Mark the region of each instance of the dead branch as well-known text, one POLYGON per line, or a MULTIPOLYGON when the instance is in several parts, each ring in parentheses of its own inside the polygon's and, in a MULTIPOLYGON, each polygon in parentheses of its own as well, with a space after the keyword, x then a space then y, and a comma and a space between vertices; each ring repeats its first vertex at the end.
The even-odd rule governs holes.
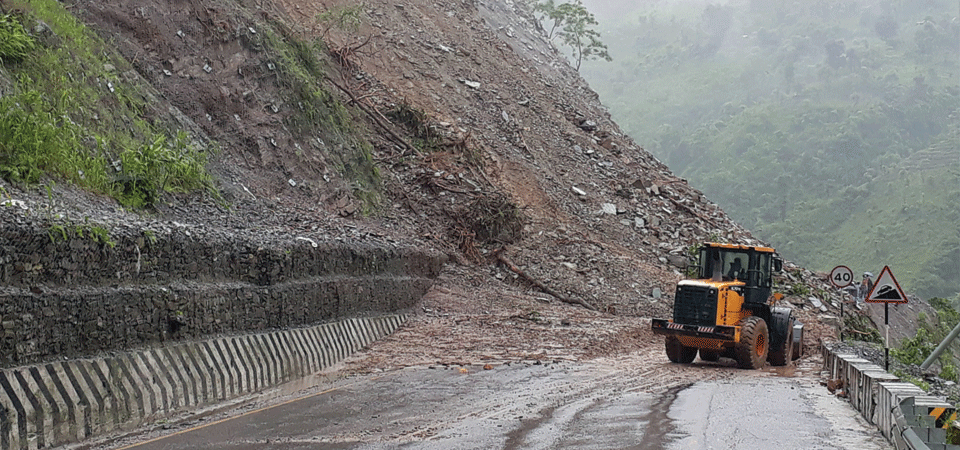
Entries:
POLYGON ((497 259, 510 270, 535 286, 543 292, 552 296, 565 303, 580 305, 590 310, 597 311, 596 307, 585 301, 580 299, 574 299, 568 298, 545 285, 524 272, 514 264, 502 253, 503 248, 496 252, 497 259))
POLYGON ((384 131, 397 143, 410 150, 418 156, 422 156, 418 149, 397 134, 390 128, 385 125, 377 115, 372 112, 365 106, 359 102, 352 92, 345 87, 339 84, 328 76, 326 79, 331 83, 349 96, 353 103, 366 114, 384 131))
POLYGON ((350 48, 350 54, 355 53, 370 42, 373 36, 372 34, 368 35, 365 41, 355 46, 351 47, 350 48))

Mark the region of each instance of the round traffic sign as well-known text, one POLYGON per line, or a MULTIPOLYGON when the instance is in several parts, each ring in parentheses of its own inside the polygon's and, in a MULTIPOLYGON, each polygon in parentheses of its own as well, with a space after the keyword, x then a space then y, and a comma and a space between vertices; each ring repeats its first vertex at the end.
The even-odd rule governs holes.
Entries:
POLYGON ((840 265, 833 269, 830 274, 830 281, 836 288, 842 288, 850 285, 854 279, 852 270, 846 266, 840 265))

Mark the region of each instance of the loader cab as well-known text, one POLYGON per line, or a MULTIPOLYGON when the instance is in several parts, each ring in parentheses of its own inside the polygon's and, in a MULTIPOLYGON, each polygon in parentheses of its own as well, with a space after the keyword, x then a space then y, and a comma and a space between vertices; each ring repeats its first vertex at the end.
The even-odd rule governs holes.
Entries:
POLYGON ((773 284, 772 279, 772 272, 782 270, 782 261, 771 248, 727 244, 707 243, 700 248, 699 263, 699 278, 713 283, 732 282, 743 282, 744 302, 748 304, 764 304, 770 296, 773 284))

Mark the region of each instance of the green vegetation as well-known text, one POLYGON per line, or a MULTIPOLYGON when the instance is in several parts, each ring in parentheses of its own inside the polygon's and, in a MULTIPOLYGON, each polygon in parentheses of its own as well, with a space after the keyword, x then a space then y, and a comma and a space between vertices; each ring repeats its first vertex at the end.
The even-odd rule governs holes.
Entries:
POLYGON ((116 242, 112 239, 108 230, 99 226, 93 226, 86 224, 73 226, 73 227, 61 224, 53 224, 48 231, 48 235, 53 243, 64 242, 74 238, 91 240, 98 244, 112 248, 116 247, 116 242))
POLYGON ((289 93, 288 104, 297 105, 298 112, 289 116, 286 125, 293 131, 302 136, 321 136, 317 146, 337 164, 338 171, 351 182, 354 195, 363 202, 362 214, 371 214, 378 208, 381 200, 381 181, 379 172, 373 160, 371 143, 363 138, 357 124, 362 122, 334 96, 324 88, 322 81, 326 79, 329 68, 317 56, 328 51, 321 40, 308 43, 300 40, 282 24, 274 24, 277 32, 267 28, 247 39, 256 39, 249 44, 271 56, 275 61, 272 69, 277 71, 280 84, 289 93))
POLYGON ((212 190, 212 181, 205 169, 207 151, 192 143, 184 133, 168 138, 165 133, 170 124, 151 122, 145 118, 150 102, 140 94, 146 90, 134 78, 119 75, 130 69, 126 62, 54 0, 14 0, 3 5, 20 13, 16 16, 0 15, 0 59, 12 85, 12 93, 0 98, 0 176, 10 181, 34 184, 48 178, 60 178, 109 195, 125 206, 146 207, 153 206, 164 192, 185 192, 203 189, 212 190), (36 29, 36 35, 27 34, 26 29, 36 29))
POLYGON ((898 377, 903 381, 911 383, 919 387, 925 391, 929 391, 930 387, 929 383, 917 377, 911 375, 901 370, 894 370, 894 374, 898 377))
POLYGON ((851 338, 858 341, 883 345, 883 338, 877 328, 869 318, 865 315, 855 313, 851 314, 847 313, 843 319, 843 325, 845 334, 851 338))
MULTIPOLYGON (((920 365, 960 321, 960 313, 951 301, 940 298, 932 298, 929 302, 936 312, 935 317, 927 317, 921 313, 918 317, 918 329, 916 335, 901 342, 900 347, 895 349, 891 349, 891 356, 905 364, 920 365)), ((958 381, 957 363, 960 359, 960 344, 955 340, 939 358, 941 370, 940 377, 949 380, 958 381)))
POLYGON ((690 2, 643 3, 615 17, 600 18, 607 27, 602 30, 617 65, 584 63, 582 71, 627 133, 719 204, 736 219, 793 260, 815 270, 826 271, 839 263, 875 273, 888 264, 908 293, 926 297, 955 295, 960 285, 960 125, 960 61, 955 57, 960 28, 955 1, 937 0, 910 3, 881 0, 850 0, 842 2, 741 2, 722 5, 690 2))
POLYGON ((960 445, 960 421, 953 421, 950 426, 946 430, 947 437, 945 443, 955 445, 960 445))
POLYGON ((901 344, 899 349, 891 349, 891 355, 904 364, 920 365, 932 352, 937 343, 932 340, 930 332, 925 328, 922 327, 917 330, 917 334, 914 337, 905 339, 901 344))
POLYGON ((540 14, 540 21, 546 21, 549 25, 548 38, 552 40, 556 37, 560 37, 563 44, 571 49, 576 69, 580 70, 581 65, 584 60, 596 60, 613 61, 606 46, 600 39, 600 33, 593 28, 598 25, 597 19, 584 6, 580 0, 575 0, 571 3, 563 3, 558 5, 552 0, 545 0, 534 4, 533 8, 535 12, 540 14))
POLYGON ((321 35, 321 39, 325 38, 329 31, 334 28, 354 32, 358 30, 363 21, 363 12, 365 9, 365 4, 361 3, 357 5, 332 8, 316 15, 316 20, 323 28, 321 35))
POLYGON ((25 31, 19 21, 9 14, 0 15, 0 61, 7 61, 18 62, 25 58, 35 45, 33 38, 25 31))

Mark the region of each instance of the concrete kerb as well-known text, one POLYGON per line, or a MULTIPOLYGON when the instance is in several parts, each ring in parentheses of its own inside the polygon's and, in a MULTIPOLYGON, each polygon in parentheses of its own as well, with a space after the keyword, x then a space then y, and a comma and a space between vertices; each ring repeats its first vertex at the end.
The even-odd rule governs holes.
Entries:
POLYGON ((878 366, 855 355, 834 353, 824 345, 824 374, 832 380, 840 380, 849 400, 865 419, 876 425, 883 435, 899 449, 926 450, 960 450, 960 446, 946 444, 946 433, 943 428, 957 410, 942 398, 929 396, 925 391, 911 383, 900 382, 898 377, 888 373, 878 366))
POLYGON ((354 352, 396 330, 407 319, 403 314, 378 317, 349 319, 309 327, 224 338, 220 337, 194 342, 184 342, 143 350, 121 352, 98 358, 62 361, 0 370, 0 450, 30 450, 72 445, 72 448, 85 448, 81 441, 101 440, 152 423, 199 410, 204 415, 248 401, 251 394, 266 390, 288 390, 281 387, 292 383, 304 389, 307 377, 315 383, 319 378, 313 376, 354 352))

